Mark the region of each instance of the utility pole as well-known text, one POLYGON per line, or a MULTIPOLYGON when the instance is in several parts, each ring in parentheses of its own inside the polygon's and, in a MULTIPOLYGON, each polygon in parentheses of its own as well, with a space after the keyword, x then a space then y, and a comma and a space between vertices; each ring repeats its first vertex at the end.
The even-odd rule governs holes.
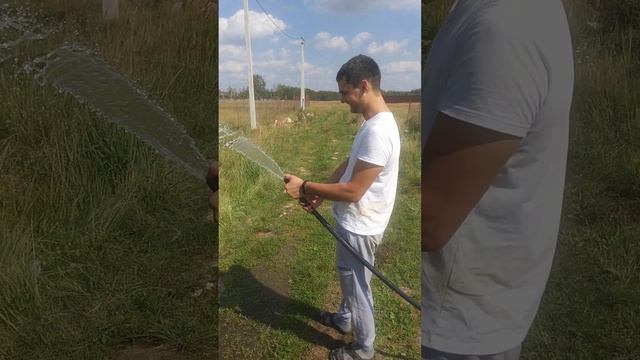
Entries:
POLYGON ((305 110, 305 95, 304 74, 304 39, 305 38, 301 37, 301 68, 300 66, 301 72, 301 92, 300 99, 301 103, 300 106, 303 111, 305 110))
POLYGON ((245 40, 247 52, 248 64, 248 71, 249 93, 249 102, 250 112, 251 130, 256 129, 256 113, 255 109, 254 86, 253 80, 252 61, 251 43, 250 36, 249 19, 248 0, 244 0, 244 9, 245 31, 245 40))
POLYGON ((119 17, 119 13, 118 0, 102 0, 102 6, 103 18, 106 19, 116 19, 119 17))

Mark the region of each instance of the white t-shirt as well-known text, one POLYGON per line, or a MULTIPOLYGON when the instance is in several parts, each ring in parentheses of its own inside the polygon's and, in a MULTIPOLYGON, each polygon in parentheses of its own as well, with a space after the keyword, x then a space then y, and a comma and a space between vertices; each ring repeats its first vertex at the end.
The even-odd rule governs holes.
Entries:
POLYGON ((333 211, 336 221, 346 230, 361 235, 375 235, 383 233, 389 221, 395 200, 399 167, 400 139, 397 124, 391 112, 381 112, 366 120, 359 130, 354 140, 346 169, 339 181, 343 183, 350 181, 356 161, 361 160, 368 163, 385 167, 359 201, 354 203, 336 201, 333 206, 333 211))
POLYGON ((522 138, 521 144, 446 246, 439 251, 422 254, 422 344, 444 352, 483 355, 501 352, 513 348, 523 341, 536 314, 550 271, 557 239, 563 195, 574 71, 571 41, 566 16, 560 0, 459 0, 454 6, 431 46, 423 86, 423 142, 427 137, 438 112, 469 123, 522 138))

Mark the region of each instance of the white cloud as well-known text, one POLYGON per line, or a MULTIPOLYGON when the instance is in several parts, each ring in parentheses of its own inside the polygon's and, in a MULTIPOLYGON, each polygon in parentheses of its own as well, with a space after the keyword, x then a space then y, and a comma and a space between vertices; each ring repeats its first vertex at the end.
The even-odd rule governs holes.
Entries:
POLYGON ((292 71, 299 61, 299 57, 292 53, 289 49, 283 48, 278 50, 272 49, 256 54, 254 58, 254 72, 263 75, 268 73, 270 74, 285 71, 292 71))
POLYGON ((389 9, 394 10, 403 10, 420 9, 421 5, 421 2, 417 0, 397 0, 391 1, 379 0, 379 2, 384 3, 389 9))
POLYGON ((334 77, 330 77, 334 72, 335 71, 327 67, 319 67, 307 62, 305 62, 305 78, 308 77, 314 76, 315 77, 325 77, 329 76, 332 81, 334 77))
MULTIPOLYGON (((278 31, 273 23, 277 24, 280 29, 285 30, 288 26, 284 21, 271 16, 271 21, 266 13, 260 13, 249 10, 249 20, 251 35, 251 39, 258 39, 268 37, 278 33, 278 31)), ((235 14, 228 18, 219 17, 219 38, 220 42, 232 40, 244 39, 244 10, 238 10, 235 14)))
POLYGON ((372 54, 381 53, 391 53, 400 50, 408 44, 408 39, 404 39, 400 41, 390 40, 392 41, 386 41, 382 44, 379 45, 378 43, 374 42, 371 43, 368 48, 368 52, 372 54))
POLYGON ((242 57, 246 56, 245 48, 244 46, 232 45, 228 44, 224 44, 219 46, 219 56, 222 58, 231 58, 238 59, 242 57))
POLYGON ((360 32, 351 40, 351 44, 357 47, 361 46, 363 43, 367 41, 373 37, 373 34, 368 32, 360 32))
POLYGON ((385 73, 399 73, 416 72, 420 72, 420 61, 396 61, 398 62, 393 62, 386 64, 383 68, 385 73))
POLYGON ((236 73, 245 71, 246 65, 246 63, 239 61, 228 61, 224 62, 219 63, 219 72, 225 72, 236 73))
POLYGON ((384 78, 382 86, 384 90, 393 90, 404 91, 416 89, 420 89, 420 82, 419 77, 413 74, 407 74, 393 74, 384 78))
POLYGON ((291 64, 288 59, 268 59, 255 62, 254 65, 257 69, 272 71, 270 70, 283 69, 290 68, 291 64))
POLYGON ((405 57, 406 58, 420 58, 420 51, 412 51, 405 49, 403 52, 403 54, 405 57))
POLYGON ((376 8, 392 10, 401 10, 420 9, 420 1, 416 0, 351 0, 347 1, 341 0, 305 0, 305 5, 310 6, 316 10, 324 12, 353 12, 376 8))
POLYGON ((315 36, 314 41, 314 47, 319 50, 325 49, 329 49, 348 50, 349 46, 343 36, 336 36, 332 37, 329 33, 325 32, 320 32, 315 36))

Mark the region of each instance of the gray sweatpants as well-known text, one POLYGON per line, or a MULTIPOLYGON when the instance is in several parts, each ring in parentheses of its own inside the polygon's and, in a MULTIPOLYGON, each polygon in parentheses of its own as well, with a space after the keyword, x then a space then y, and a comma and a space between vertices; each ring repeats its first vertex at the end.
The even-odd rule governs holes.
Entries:
MULTIPOLYGON (((368 355, 374 352, 373 344, 375 339, 374 304, 370 284, 372 273, 363 265, 342 245, 338 242, 336 249, 337 266, 339 275, 342 294, 342 300, 337 313, 337 321, 342 328, 352 328, 355 334, 354 340, 356 347, 362 349, 362 353, 368 355)), ((356 249, 363 258, 373 265, 375 260, 374 254, 377 247, 382 240, 383 234, 373 235, 359 235, 348 231, 338 225, 336 230, 339 235, 356 249)))
POLYGON ((501 353, 486 355, 463 355, 447 353, 443 352, 423 346, 422 349, 422 359, 425 360, 517 360, 520 358, 521 344, 511 349, 501 353))

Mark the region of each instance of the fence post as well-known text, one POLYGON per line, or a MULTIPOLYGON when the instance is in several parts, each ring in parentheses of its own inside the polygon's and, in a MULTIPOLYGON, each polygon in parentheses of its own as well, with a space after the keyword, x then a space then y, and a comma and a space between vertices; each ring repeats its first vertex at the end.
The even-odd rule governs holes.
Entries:
POLYGON ((119 11, 118 0, 102 0, 102 6, 103 18, 107 20, 110 19, 117 19, 119 16, 119 11))

